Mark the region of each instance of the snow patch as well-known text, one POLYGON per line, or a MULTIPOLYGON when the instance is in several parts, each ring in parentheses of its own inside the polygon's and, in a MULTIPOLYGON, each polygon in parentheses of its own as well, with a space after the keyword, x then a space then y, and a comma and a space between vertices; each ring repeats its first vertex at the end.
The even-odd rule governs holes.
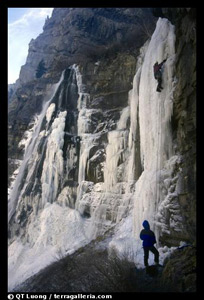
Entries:
POLYGON ((84 227, 86 220, 81 217, 78 211, 66 207, 62 207, 56 203, 51 204, 47 202, 47 205, 38 217, 34 217, 32 222, 28 225, 28 243, 24 244, 18 239, 13 242, 9 247, 8 257, 9 259, 9 289, 10 291, 17 285, 39 271, 58 259, 67 254, 71 254, 79 248, 89 242, 84 231, 84 227))
MULTIPOLYGON (((115 251, 121 258, 125 258, 134 263, 137 268, 145 268, 144 263, 144 253, 142 245, 142 241, 139 238, 139 236, 135 237, 133 230, 133 215, 131 214, 124 219, 116 226, 115 231, 113 238, 109 243, 108 250, 110 257, 115 251)), ((162 247, 159 247, 155 246, 159 252, 159 264, 163 264, 164 260, 177 248, 173 247, 170 248, 166 246, 162 247)), ((154 264, 154 254, 150 252, 148 261, 150 266, 154 264)), ((143 229, 141 224, 140 229, 141 230, 143 229)))

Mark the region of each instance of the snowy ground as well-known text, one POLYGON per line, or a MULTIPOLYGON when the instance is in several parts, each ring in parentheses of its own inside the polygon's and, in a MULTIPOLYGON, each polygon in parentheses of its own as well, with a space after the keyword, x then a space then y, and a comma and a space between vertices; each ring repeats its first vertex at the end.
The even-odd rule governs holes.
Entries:
MULTIPOLYGON (((115 234, 112 240, 109 244, 109 252, 111 255, 111 251, 115 250, 121 257, 126 257, 129 261, 133 261, 135 264, 137 268, 144 268, 144 254, 142 246, 142 242, 139 238, 139 236, 137 240, 134 236, 133 233, 133 220, 132 215, 131 215, 124 219, 116 226, 115 230, 115 234)), ((177 247, 173 247, 169 248, 167 246, 163 247, 158 247, 158 244, 154 246, 158 249, 160 255, 160 259, 159 260, 160 264, 163 264, 165 258, 169 256, 176 248, 177 247)), ((149 260, 149 265, 155 264, 154 263, 154 256, 150 251, 149 260)), ((143 228, 141 224, 141 226, 141 231, 143 228)))
POLYGON ((9 274, 9 280, 8 284, 10 290, 20 283, 58 259, 68 254, 72 253, 89 242, 90 240, 86 237, 84 229, 86 228, 86 219, 82 218, 77 210, 61 206, 56 203, 50 204, 48 202, 45 208, 40 215, 40 217, 35 219, 28 228, 28 242, 24 244, 17 238, 9 247, 8 254, 9 262, 9 266, 8 270, 9 274))
MULTIPOLYGON (((89 243, 91 241, 86 236, 85 230, 87 226, 86 219, 82 218, 76 210, 65 207, 61 207, 56 203, 48 204, 41 214, 41 220, 37 220, 29 228, 33 241, 36 234, 36 241, 34 245, 27 243, 24 246, 20 240, 16 240, 10 245, 8 254, 9 260, 9 290, 10 292, 13 288, 55 261, 69 254, 71 254, 79 248, 89 243), (55 231, 57 227, 59 231, 55 231)), ((143 257, 142 241, 133 237, 133 233, 132 216, 128 216, 127 218, 122 220, 116 227, 112 238, 108 237, 104 242, 103 247, 107 247, 110 255, 114 249, 121 257, 125 256, 129 261, 133 261, 137 268, 144 268, 143 257)), ((162 264, 164 260, 175 248, 163 247, 165 248, 158 248, 160 255, 160 264, 162 264)), ((150 253, 149 260, 149 265, 154 264, 154 259, 153 254, 150 253)))

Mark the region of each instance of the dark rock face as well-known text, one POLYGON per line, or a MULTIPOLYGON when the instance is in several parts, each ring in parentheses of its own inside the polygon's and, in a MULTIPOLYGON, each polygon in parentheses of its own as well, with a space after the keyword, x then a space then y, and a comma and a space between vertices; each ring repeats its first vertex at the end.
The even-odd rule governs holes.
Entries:
POLYGON ((167 284, 171 284, 174 289, 175 292, 196 292, 196 248, 191 246, 189 247, 182 247, 175 250, 171 257, 166 260, 164 269, 162 275, 162 281, 167 284))
POLYGON ((114 45, 127 47, 127 35, 131 41, 133 34, 136 38, 133 43, 140 47, 147 37, 147 35, 152 33, 154 18, 149 9, 135 8, 128 9, 124 8, 55 8, 51 18, 47 20, 44 26, 44 32, 36 39, 31 41, 29 45, 29 52, 26 63, 21 69, 20 78, 22 84, 35 78, 35 73, 38 63, 43 59, 48 70, 44 77, 56 80, 54 75, 58 75, 65 67, 74 63, 78 63, 91 58, 101 57, 107 50, 114 45))
POLYGON ((167 16, 171 12, 172 21, 176 26, 176 51, 177 55, 176 72, 176 76, 178 80, 177 88, 175 92, 174 112, 172 118, 172 130, 175 144, 177 147, 177 151, 181 153, 183 157, 182 167, 181 189, 179 195, 179 200, 182 211, 182 215, 185 221, 186 227, 186 235, 190 241, 194 241, 196 234, 196 201, 195 197, 196 193, 196 118, 196 30, 195 9, 178 9, 178 11, 173 10, 167 10, 167 16))

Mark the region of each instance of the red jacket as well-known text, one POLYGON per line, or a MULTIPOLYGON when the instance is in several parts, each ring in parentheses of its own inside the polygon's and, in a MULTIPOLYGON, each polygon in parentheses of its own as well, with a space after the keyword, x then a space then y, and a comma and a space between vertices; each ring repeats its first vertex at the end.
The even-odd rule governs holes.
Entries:
POLYGON ((154 75, 155 75, 159 72, 160 72, 163 65, 166 60, 165 60, 159 64, 157 63, 158 64, 155 63, 153 67, 154 71, 154 75))

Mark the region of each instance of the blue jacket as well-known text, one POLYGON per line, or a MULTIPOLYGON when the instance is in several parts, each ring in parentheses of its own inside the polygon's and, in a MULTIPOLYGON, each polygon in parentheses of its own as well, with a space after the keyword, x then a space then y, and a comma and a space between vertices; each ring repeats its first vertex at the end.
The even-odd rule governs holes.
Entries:
POLYGON ((153 231, 150 230, 150 226, 148 222, 148 221, 145 220, 142 225, 143 225, 144 229, 141 231, 140 235, 140 239, 143 240, 143 247, 149 247, 153 246, 156 242, 155 236, 153 232, 153 231))

